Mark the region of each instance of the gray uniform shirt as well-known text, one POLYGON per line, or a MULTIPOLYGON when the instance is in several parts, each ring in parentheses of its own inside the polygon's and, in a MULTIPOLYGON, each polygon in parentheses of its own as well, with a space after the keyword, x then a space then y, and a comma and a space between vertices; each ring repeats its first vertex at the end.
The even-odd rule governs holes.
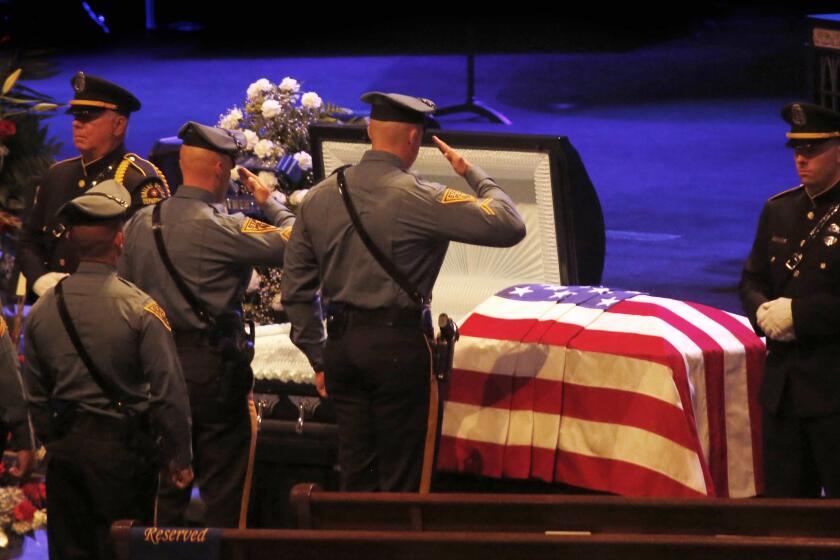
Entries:
POLYGON ((23 392, 21 379, 18 367, 18 357, 8 332, 8 327, 4 319, 0 316, 0 414, 6 427, 12 434, 12 447, 16 449, 34 449, 34 441, 33 436, 23 392))
MULTIPOLYGON (((174 196, 161 205, 161 219, 165 246, 177 270, 194 295, 202 301, 213 316, 226 311, 239 311, 254 265, 279 265, 283 263, 284 250, 295 216, 272 197, 260 208, 273 225, 250 218, 241 213, 227 214, 223 205, 216 202, 211 192, 183 184, 174 196)), ((145 290, 163 306, 176 332, 205 329, 206 325, 198 319, 178 289, 160 258, 152 230, 152 207, 137 212, 124 228, 125 246, 119 265, 120 274, 145 290)))
MULTIPOLYGON (((67 307, 83 345, 103 376, 107 376, 125 397, 124 404, 138 412, 149 411, 152 422, 160 428, 166 449, 178 467, 183 468, 191 463, 190 411, 185 382, 166 315, 155 301, 135 286, 117 276, 114 268, 105 264, 82 261, 77 272, 62 282, 67 307)), ((46 434, 50 420, 48 402, 53 399, 77 403, 78 409, 88 414, 121 417, 89 373, 74 347, 59 315, 54 290, 50 289, 32 307, 25 325, 25 356, 23 378, 32 417, 37 432, 46 434)))
MULTIPOLYGON (((502 247, 516 245, 525 235, 525 225, 514 204, 502 189, 478 167, 472 166, 464 177, 477 196, 423 180, 404 169, 397 155, 382 151, 367 151, 359 164, 345 171, 349 192, 365 229, 379 248, 415 285, 424 296, 429 297, 443 262, 450 241, 502 247)), ((315 371, 323 371, 324 332, 316 297, 319 288, 324 303, 343 303, 366 309, 417 307, 412 300, 372 257, 355 230, 337 188, 337 179, 334 174, 312 189, 302 204, 287 249, 281 288, 284 307, 293 323, 292 340, 308 357, 315 371)))

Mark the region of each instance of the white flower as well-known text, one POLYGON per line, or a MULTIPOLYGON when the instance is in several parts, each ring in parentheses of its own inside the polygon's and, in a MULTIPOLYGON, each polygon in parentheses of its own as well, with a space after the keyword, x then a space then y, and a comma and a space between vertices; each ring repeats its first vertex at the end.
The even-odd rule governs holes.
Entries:
POLYGON ((1 528, 0 530, 0 548, 5 548, 8 546, 9 542, 8 536, 6 534, 1 528))
POLYGON ((249 129, 242 130, 246 140, 246 150, 253 150, 259 139, 258 135, 253 131, 249 129))
POLYGON ((276 176, 274 173, 266 171, 261 171, 258 173, 258 177, 262 184, 272 191, 276 189, 279 184, 276 176))
POLYGON ((302 171, 308 171, 312 169, 312 158, 310 154, 304 151, 301 151, 294 154, 293 157, 302 171))
POLYGON ((322 105, 322 100, 318 94, 314 92, 308 92, 304 93, 301 99, 301 105, 306 108, 313 109, 319 109, 322 105))
POLYGON ((286 196, 282 191, 278 190, 274 190, 271 195, 273 198, 277 200, 280 204, 285 205, 286 205, 287 201, 287 197, 286 196))
POLYGON ((247 92, 247 96, 249 100, 253 101, 260 97, 266 92, 271 90, 273 86, 267 79, 263 78, 253 83, 248 87, 247 92))
POLYGON ((310 189, 301 189, 293 192, 289 197, 289 203, 294 206, 297 206, 301 204, 304 198, 308 193, 310 189))
POLYGON ((272 156, 274 152, 275 144, 270 140, 266 139, 262 139, 255 143, 254 152, 259 158, 264 159, 272 156))
POLYGON ((298 92, 300 88, 300 85, 298 81, 290 77, 285 77, 279 85, 279 90, 286 93, 291 93, 293 94, 298 92))
POLYGON ((230 177, 231 181, 235 181, 239 180, 239 176, 238 169, 241 167, 237 165, 231 170, 230 177))
POLYGON ((261 111, 264 118, 269 119, 273 118, 281 114, 282 110, 282 105, 277 101, 273 99, 268 99, 262 103, 261 107, 261 111))
POLYGON ((222 117, 219 122, 219 126, 224 129, 231 130, 237 129, 239 124, 243 118, 243 114, 240 109, 236 108, 232 108, 228 113, 228 114, 222 117))

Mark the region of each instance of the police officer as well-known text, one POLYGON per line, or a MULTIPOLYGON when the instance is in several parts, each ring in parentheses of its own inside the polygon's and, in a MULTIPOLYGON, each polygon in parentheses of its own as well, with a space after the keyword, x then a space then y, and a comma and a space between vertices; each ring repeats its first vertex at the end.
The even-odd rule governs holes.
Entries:
MULTIPOLYGON (((178 133, 184 142, 180 150, 180 165, 185 181, 172 198, 159 205, 163 246, 173 267, 201 308, 197 310, 182 293, 162 257, 154 237, 152 208, 143 209, 125 226, 126 250, 120 266, 121 273, 154 296, 166 310, 172 324, 190 395, 193 422, 196 480, 207 508, 204 522, 207 526, 231 527, 243 524, 249 489, 243 490, 253 446, 252 435, 255 425, 253 406, 249 402, 252 377, 248 360, 239 371, 232 372, 220 348, 220 341, 201 314, 216 318, 241 316, 242 302, 254 265, 281 265, 294 217, 252 173, 240 168, 239 174, 270 224, 239 214, 227 214, 224 203, 236 157, 245 144, 244 135, 188 121, 178 133)), ((159 522, 170 525, 181 523, 191 493, 167 487, 159 493, 159 522)), ((221 338, 237 335, 227 331, 221 338)))
POLYGON ((137 519, 146 524, 152 523, 155 490, 161 465, 168 468, 168 479, 182 488, 192 480, 189 404, 185 385, 166 313, 151 297, 116 275, 116 262, 123 245, 122 219, 129 206, 130 194, 114 180, 106 180, 65 204, 60 210, 81 261, 77 271, 43 294, 32 308, 25 326, 25 358, 23 377, 35 429, 48 451, 46 481, 49 516, 48 535, 50 558, 109 558, 113 556, 109 535, 110 524, 119 519, 137 519), (155 445, 156 434, 160 436, 161 448, 155 445))
POLYGON ((118 85, 97 77, 78 72, 70 81, 75 94, 67 112, 73 115, 73 140, 81 156, 59 162, 52 166, 38 188, 20 237, 18 262, 34 295, 40 295, 66 274, 75 270, 79 260, 66 236, 66 224, 57 216, 57 210, 66 202, 105 180, 115 179, 126 187, 131 194, 131 206, 127 215, 146 205, 153 204, 169 196, 169 188, 163 175, 154 165, 136 154, 127 151, 124 144, 130 114, 141 109, 140 101, 132 94, 118 85))
MULTIPOLYGON (((284 307, 292 321, 292 341, 306 353, 316 373, 335 403, 340 443, 339 456, 343 489, 351 491, 416 491, 419 484, 429 404, 430 354, 422 329, 422 308, 377 262, 356 233, 337 187, 337 175, 333 175, 312 189, 302 205, 288 246, 281 287, 284 307), (319 289, 330 314, 326 342, 316 297, 319 289)), ((475 194, 424 181, 408 170, 417 158, 425 130, 425 122, 436 106, 430 101, 399 94, 368 93, 361 98, 372 106, 368 133, 373 145, 358 165, 346 170, 346 187, 363 224, 373 241, 398 270, 408 278, 428 301, 450 241, 496 246, 513 246, 525 236, 525 226, 512 201, 492 179, 435 136, 437 147, 475 194)))
POLYGON ((760 335, 766 335, 768 352, 765 375, 760 394, 763 411, 764 453, 767 496, 817 498, 823 489, 827 497, 840 498, 840 325, 840 163, 840 114, 815 105, 794 103, 783 107, 782 116, 790 125, 787 145, 793 149, 794 161, 802 185, 771 197, 764 206, 752 250, 743 269, 740 292, 744 309, 760 335))
POLYGON ((23 394, 20 375, 18 368, 18 355, 10 338, 7 323, 0 315, 0 438, 0 457, 5 449, 7 432, 11 433, 11 444, 17 455, 17 464, 9 470, 11 475, 20 478, 26 478, 34 465, 34 441, 30 422, 23 394))

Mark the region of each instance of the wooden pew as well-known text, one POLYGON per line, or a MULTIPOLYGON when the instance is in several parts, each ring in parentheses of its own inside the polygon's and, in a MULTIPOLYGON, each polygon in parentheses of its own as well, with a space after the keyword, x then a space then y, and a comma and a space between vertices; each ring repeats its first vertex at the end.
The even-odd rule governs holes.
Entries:
POLYGON ((727 535, 781 537, 814 537, 840 539, 840 500, 718 499, 640 499, 606 496, 481 494, 407 494, 322 492, 316 484, 299 484, 293 488, 290 499, 299 529, 332 530, 543 533, 548 531, 587 532, 592 534, 727 535))
MULTIPOLYGON (((275 560, 279 558, 293 558, 297 560, 322 560, 327 559, 350 560, 488 560, 503 560, 510 559, 547 560, 588 558, 634 560, 741 560, 752 558, 787 560, 791 558, 827 559, 840 557, 840 539, 690 535, 651 535, 609 534, 587 535, 551 535, 517 532, 479 532, 328 530, 249 530, 229 529, 222 532, 221 559, 275 560)), ((118 560, 131 560, 128 542, 131 522, 117 522, 111 529, 116 542, 118 560)))

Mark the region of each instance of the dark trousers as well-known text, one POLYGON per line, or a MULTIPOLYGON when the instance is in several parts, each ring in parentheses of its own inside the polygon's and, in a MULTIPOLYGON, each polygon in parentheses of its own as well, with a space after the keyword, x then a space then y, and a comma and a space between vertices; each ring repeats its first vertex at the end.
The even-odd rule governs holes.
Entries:
POLYGON ((421 330, 417 327, 367 326, 350 326, 337 338, 331 333, 326 345, 325 370, 327 390, 335 405, 339 442, 339 462, 341 470, 342 489, 346 491, 418 491, 421 474, 429 404, 430 352, 421 330))
MULTIPOLYGON (((251 420, 247 395, 240 395, 231 402, 220 402, 219 397, 219 384, 220 358, 207 346, 183 346, 179 344, 178 351, 188 389, 192 416, 193 464, 196 485, 207 508, 205 516, 200 522, 206 527, 238 527, 245 480, 249 459, 251 432, 251 420)), ((186 526, 185 512, 191 498, 192 487, 180 490, 168 481, 162 481, 158 495, 157 522, 160 526, 186 526)))
POLYGON ((47 529, 50 560, 77 559, 109 559, 114 557, 109 528, 114 521, 134 518, 144 524, 151 524, 158 471, 142 454, 128 448, 124 441, 102 439, 100 434, 72 433, 49 444, 46 478, 48 522, 47 529))
POLYGON ((818 498, 823 489, 827 498, 840 498, 840 415, 826 417, 802 418, 772 414, 765 410, 763 414, 763 433, 766 493, 767 497, 818 498))

